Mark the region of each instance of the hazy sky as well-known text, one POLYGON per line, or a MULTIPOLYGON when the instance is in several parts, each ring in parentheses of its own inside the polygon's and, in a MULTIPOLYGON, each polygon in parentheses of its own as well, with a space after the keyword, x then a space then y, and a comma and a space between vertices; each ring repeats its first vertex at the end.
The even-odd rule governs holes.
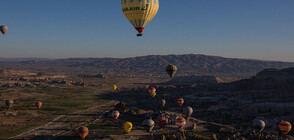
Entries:
POLYGON ((79 57, 123 57, 162 54, 184 54, 189 53, 215 55, 229 57, 275 60, 291 61, 294 62, 294 0, 160 0, 160 6, 158 14, 143 32, 144 36, 140 38, 136 37, 137 32, 124 16, 121 10, 121 0, 0 0, 1 4, 0 13, 0 23, 8 26, 9 30, 5 36, 0 35, 0 57, 35 57, 56 58, 79 57))

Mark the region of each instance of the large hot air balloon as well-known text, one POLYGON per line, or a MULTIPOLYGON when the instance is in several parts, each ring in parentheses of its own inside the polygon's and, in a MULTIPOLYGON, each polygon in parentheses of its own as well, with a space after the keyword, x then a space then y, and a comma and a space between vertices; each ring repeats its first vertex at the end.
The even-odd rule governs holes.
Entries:
POLYGON ((177 68, 175 65, 170 65, 172 64, 168 65, 166 68, 166 71, 170 77, 170 78, 174 78, 172 77, 176 74, 177 68))
POLYGON ((162 108, 165 106, 166 102, 163 98, 162 100, 159 101, 159 106, 162 108))
POLYGON ((190 107, 188 106, 184 108, 183 111, 186 116, 186 117, 190 117, 193 112, 193 109, 190 107))
POLYGON ((152 118, 148 119, 147 119, 143 121, 143 125, 146 129, 146 131, 151 132, 151 131, 154 127, 155 123, 152 119, 152 118))
POLYGON ((112 89, 114 93, 117 89, 117 86, 115 85, 114 86, 113 84, 112 89))
POLYGON ((286 135, 288 133, 289 133, 292 127, 291 123, 287 121, 283 121, 283 120, 278 124, 280 125, 278 125, 281 132, 286 135))
POLYGON ((112 112, 112 117, 117 120, 120 114, 119 111, 116 110, 112 112))
POLYGON ((12 108, 14 104, 14 100, 6 100, 6 105, 8 109, 12 108))
POLYGON ((144 29, 148 24, 154 17, 157 13, 159 8, 159 0, 122 0, 122 5, 121 3, 122 10, 127 19, 128 19, 138 32, 137 36, 142 36, 142 33, 144 29))
POLYGON ((39 109, 42 107, 42 102, 39 101, 35 103, 36 108, 39 109))
POLYGON ((131 131, 132 127, 133 126, 131 122, 126 122, 123 124, 123 128, 126 133, 129 133, 131 131))
POLYGON ((8 27, 4 25, 1 25, 0 27, 0 31, 1 31, 4 36, 5 34, 8 30, 8 27))
POLYGON ((78 129, 78 133, 80 137, 84 140, 86 136, 87 136, 89 131, 87 127, 81 127, 78 129))
POLYGON ((253 123, 253 127, 259 129, 261 133, 261 131, 265 128, 265 122, 262 120, 254 120, 253 123))
POLYGON ((184 99, 183 98, 179 98, 177 101, 178 105, 181 106, 183 105, 184 101, 184 99))
POLYGON ((161 116, 158 120, 157 118, 156 124, 157 122, 157 126, 161 129, 162 129, 166 126, 167 122, 166 118, 162 117, 161 116))
POLYGON ((182 130, 186 124, 186 120, 182 117, 177 117, 176 120, 176 124, 180 130, 182 130))

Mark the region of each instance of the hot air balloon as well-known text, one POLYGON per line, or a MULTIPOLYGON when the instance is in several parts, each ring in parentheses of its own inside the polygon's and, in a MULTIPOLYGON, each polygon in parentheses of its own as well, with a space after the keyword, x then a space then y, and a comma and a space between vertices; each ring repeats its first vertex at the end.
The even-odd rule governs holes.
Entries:
POLYGON ((178 105, 181 106, 183 105, 184 101, 184 99, 183 98, 179 98, 177 101, 178 105))
POLYGON ((151 132, 151 131, 154 127, 155 123, 152 119, 152 118, 148 119, 147 119, 143 121, 143 125, 146 129, 146 131, 151 132))
POLYGON ((126 133, 129 133, 131 131, 132 127, 133 126, 131 122, 126 122, 123 124, 123 128, 126 133))
POLYGON ((159 101, 159 106, 162 108, 165 106, 166 102, 163 98, 162 100, 159 101))
POLYGON ((186 124, 186 120, 182 117, 177 117, 176 120, 176 124, 180 130, 182 130, 186 124))
POLYGON ((112 117, 117 120, 120 114, 119 111, 116 110, 112 112, 112 117))
POLYGON ((36 108, 39 109, 42 107, 42 102, 39 101, 35 103, 36 108))
POLYGON ((144 29, 153 18, 154 18, 158 11, 159 7, 159 0, 122 0, 122 5, 121 3, 122 10, 124 14, 126 17, 135 28, 138 32, 137 36, 142 36, 142 33, 144 29))
POLYGON ((167 122, 166 118, 162 117, 161 116, 158 120, 157 118, 156 124, 157 122, 157 126, 161 129, 165 127, 167 123, 167 122))
POLYGON ((254 120, 253 123, 253 127, 254 127, 260 130, 260 133, 265 127, 265 122, 262 120, 254 120))
POLYGON ((86 136, 87 136, 89 131, 87 127, 81 127, 78 129, 78 133, 80 137, 84 140, 86 136))
POLYGON ((0 27, 0 31, 1 31, 4 36, 5 34, 8 30, 8 27, 4 25, 1 25, 0 27))
POLYGON ((117 89, 117 86, 115 85, 114 86, 113 84, 112 89, 114 93, 117 89))
POLYGON ((184 114, 188 117, 190 117, 193 112, 193 109, 190 107, 188 106, 183 109, 184 114))
POLYGON ((177 68, 175 65, 170 64, 170 66, 169 64, 166 68, 166 71, 170 77, 170 78, 174 78, 172 77, 176 74, 177 68))
POLYGON ((152 92, 156 92, 156 88, 154 87, 149 87, 148 90, 149 94, 154 93, 152 92))
POLYGON ((289 133, 292 127, 291 123, 287 121, 283 121, 283 120, 278 124, 280 125, 278 125, 281 132, 286 135, 288 133, 289 133))
POLYGON ((14 104, 14 100, 6 100, 6 105, 8 109, 12 108, 14 104))

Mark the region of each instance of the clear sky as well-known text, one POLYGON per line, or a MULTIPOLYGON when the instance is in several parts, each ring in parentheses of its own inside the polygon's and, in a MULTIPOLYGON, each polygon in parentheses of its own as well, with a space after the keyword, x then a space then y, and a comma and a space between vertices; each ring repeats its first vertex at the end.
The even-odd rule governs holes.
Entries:
POLYGON ((9 30, 5 36, 0 35, 0 57, 32 57, 55 58, 82 57, 129 57, 146 55, 169 54, 184 54, 191 53, 243 58, 290 61, 294 62, 294 0, 160 0, 160 6, 158 14, 147 27, 144 32, 144 36, 140 38, 136 37, 137 32, 124 16, 121 10, 121 0, 0 0, 1 4, 0 13, 0 23, 8 26, 9 30))

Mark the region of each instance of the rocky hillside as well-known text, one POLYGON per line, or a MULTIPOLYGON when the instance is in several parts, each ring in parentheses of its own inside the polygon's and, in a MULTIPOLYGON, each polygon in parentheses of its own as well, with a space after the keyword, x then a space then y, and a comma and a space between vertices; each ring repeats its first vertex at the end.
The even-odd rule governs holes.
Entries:
POLYGON ((178 68, 177 76, 198 75, 210 75, 220 77, 221 79, 232 78, 246 78, 250 77, 254 75, 258 72, 264 69, 269 68, 281 68, 294 67, 294 63, 271 61, 250 60, 246 59, 227 58, 214 56, 187 54, 188 55, 154 55, 138 57, 126 58, 84 58, 62 59, 57 59, 53 60, 47 59, 36 59, 32 60, 16 61, 0 61, 0 67, 4 67, 8 69, 33 70, 34 71, 49 72, 72 73, 78 73, 82 72, 87 73, 126 74, 143 74, 164 75, 168 77, 165 73, 165 69, 166 65, 171 64, 175 64, 178 68))
POLYGON ((279 69, 266 69, 256 74, 257 75, 249 79, 246 79, 231 83, 235 86, 235 87, 249 90, 252 89, 260 89, 267 90, 271 89, 284 90, 294 90, 294 66, 293 68, 279 69))

